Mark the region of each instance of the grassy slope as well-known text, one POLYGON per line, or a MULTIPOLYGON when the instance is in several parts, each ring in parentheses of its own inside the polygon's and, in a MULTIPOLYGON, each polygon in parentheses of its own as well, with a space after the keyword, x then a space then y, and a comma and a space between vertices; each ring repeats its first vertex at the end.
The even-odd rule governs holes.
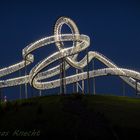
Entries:
POLYGON ((11 133, 15 130, 18 129, 26 131, 29 130, 41 130, 41 135, 45 135, 46 137, 51 138, 57 136, 57 138, 78 139, 84 138, 88 139, 92 138, 101 139, 107 138, 108 139, 124 139, 136 136, 140 136, 140 99, 129 98, 127 97, 105 96, 82 96, 73 95, 69 96, 50 96, 18 101, 10 103, 6 105, 1 105, 0 110, 0 132, 5 131, 10 131, 11 133))

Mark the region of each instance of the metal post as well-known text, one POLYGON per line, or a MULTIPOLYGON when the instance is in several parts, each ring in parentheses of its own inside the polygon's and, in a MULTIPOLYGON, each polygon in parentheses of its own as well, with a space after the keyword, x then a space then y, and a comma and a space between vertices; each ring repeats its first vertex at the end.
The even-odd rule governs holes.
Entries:
POLYGON ((64 90, 64 94, 66 94, 66 79, 65 81, 66 75, 65 65, 66 63, 65 58, 63 58, 63 79, 64 77, 63 82, 64 90))
MULTIPOLYGON (((27 87, 27 83, 25 83, 25 97, 27 100, 28 96, 28 92, 27 87)), ((27 71, 26 62, 26 58, 25 60, 25 76, 27 75, 27 71)))
MULTIPOLYGON (((78 85, 78 80, 76 83, 76 91, 78 94, 79 90, 78 85)), ((78 69, 76 69, 76 75, 79 73, 78 69)))
POLYGON ((64 68, 63 63, 64 65, 63 61, 63 57, 62 59, 62 74, 61 72, 62 76, 62 95, 64 95, 64 84, 63 79, 64 81, 63 77, 64 79, 64 73, 63 66, 64 68))
POLYGON ((33 90, 32 86, 30 87, 31 99, 33 96, 33 91, 31 90, 33 90))
POLYGON ((61 60, 62 64, 61 62, 61 94, 64 95, 64 70, 63 67, 64 69, 63 63, 64 65, 63 60, 64 62, 63 58, 64 59, 63 57, 61 60))
MULTIPOLYGON (((78 87, 78 82, 77 81, 73 83, 73 91, 74 95, 76 93, 78 93, 78 89, 77 85, 78 87)), ((77 73, 77 68, 76 70, 76 75, 77 73)))
POLYGON ((42 96, 42 92, 43 91, 39 90, 39 96, 42 96))
POLYGON ((60 95, 62 92, 62 59, 60 62, 60 95))
MULTIPOLYGON (((95 77, 93 77, 93 93, 95 96, 96 92, 96 88, 95 81, 95 77)), ((95 63, 94 65, 94 60, 92 60, 92 69, 94 72, 94 67, 95 63)))
POLYGON ((86 49, 87 57, 87 86, 88 90, 87 88, 88 94, 90 94, 90 87, 89 74, 89 60, 88 49, 86 49))
MULTIPOLYGON (((82 94, 84 94, 84 78, 82 81, 82 94)), ((84 69, 81 70, 83 74, 84 70, 84 69)))
MULTIPOLYGON (((22 99, 22 88, 21 83, 19 87, 20 97, 18 98, 22 99)), ((21 75, 21 70, 19 68, 19 78, 21 75)))
POLYGON ((73 84, 73 93, 75 93, 75 81, 73 84))

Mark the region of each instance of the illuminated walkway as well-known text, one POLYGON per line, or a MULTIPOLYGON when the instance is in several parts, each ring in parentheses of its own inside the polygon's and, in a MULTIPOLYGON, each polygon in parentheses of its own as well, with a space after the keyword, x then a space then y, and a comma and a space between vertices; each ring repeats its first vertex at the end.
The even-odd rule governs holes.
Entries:
POLYGON ((55 43, 55 44, 58 49, 58 51, 53 53, 52 55, 48 56, 42 60, 31 69, 29 74, 23 76, 5 80, 1 80, 0 83, 0 88, 8 87, 13 86, 30 83, 30 85, 37 89, 43 90, 48 89, 55 88, 60 86, 60 79, 58 79, 51 81, 47 81, 48 78, 58 75, 60 73, 62 62, 61 64, 54 67, 45 71, 41 71, 45 68, 46 68, 54 62, 64 58, 66 62, 65 66, 65 70, 66 70, 71 67, 72 67, 76 69, 83 70, 84 67, 94 59, 96 59, 100 61, 108 67, 106 68, 89 71, 89 75, 88 73, 83 71, 83 72, 73 75, 65 77, 64 76, 65 85, 69 84, 74 83, 78 81, 84 80, 88 78, 107 75, 117 75, 133 88, 137 86, 137 90, 140 91, 140 83, 136 81, 140 80, 140 73, 132 70, 121 68, 120 68, 111 61, 108 58, 101 54, 97 52, 93 51, 89 51, 88 53, 82 60, 78 61, 77 60, 78 53, 84 50, 89 47, 90 43, 90 38, 86 35, 80 34, 78 29, 76 25, 71 19, 64 17, 60 17, 57 21, 54 28, 54 35, 52 36, 46 37, 36 41, 30 44, 22 50, 23 59, 24 60, 20 62, 11 66, 1 69, 0 70, 0 77, 6 76, 26 67, 28 65, 34 62, 34 57, 31 53, 37 49, 41 48, 42 47, 48 47, 48 51, 50 46, 46 46, 49 44, 55 43), (61 34, 61 29, 64 24, 68 25, 71 30, 72 34, 61 34), (72 41, 74 45, 66 49, 64 43, 66 41, 72 41), (43 82, 45 78, 46 82, 43 82))

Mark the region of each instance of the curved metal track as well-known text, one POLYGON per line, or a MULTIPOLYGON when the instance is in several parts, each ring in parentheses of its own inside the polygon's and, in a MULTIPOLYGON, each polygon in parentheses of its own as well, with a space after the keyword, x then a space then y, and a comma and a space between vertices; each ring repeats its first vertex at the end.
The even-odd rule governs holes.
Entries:
MULTIPOLYGON (((25 64, 28 65, 34 62, 34 57, 31 53, 37 49, 42 48, 40 47, 45 47, 49 44, 55 43, 58 49, 58 52, 56 52, 42 60, 31 69, 29 74, 25 76, 9 79, 0 81, 0 88, 15 86, 27 83, 30 83, 30 85, 37 89, 43 90, 46 89, 55 88, 60 86, 60 79, 52 80, 53 81, 42 82, 42 80, 47 79, 54 76, 59 74, 60 70, 61 64, 42 72, 43 69, 46 68, 54 62, 62 58, 65 58, 66 62, 65 68, 66 70, 70 67, 73 67, 77 69, 82 69, 87 66, 87 56, 86 56, 81 60, 78 63, 77 59, 78 53, 85 50, 90 44, 90 38, 87 36, 79 33, 79 31, 76 25, 70 18, 64 17, 60 17, 56 22, 54 29, 54 35, 52 36, 46 37, 36 41, 30 44, 22 50, 23 59, 24 60, 20 62, 11 66, 1 69, 0 70, 0 77, 2 77, 13 73, 25 67, 25 64), (61 29, 64 24, 68 25, 71 30, 72 34, 61 34, 61 29), (72 47, 67 48, 63 48, 65 47, 64 42, 66 41, 72 41, 73 43, 72 47)), ((88 52, 89 59, 89 63, 92 59, 96 59, 100 61, 108 67, 108 68, 101 69, 89 71, 89 78, 98 76, 111 75, 117 75, 132 87, 134 88, 136 87, 136 83, 137 81, 137 90, 140 91, 140 83, 136 80, 140 80, 140 73, 132 70, 120 68, 116 65, 113 62, 103 55, 99 53, 94 51, 93 51, 88 52)), ((87 79, 87 72, 83 72, 78 74, 65 77, 64 79, 67 85, 68 84, 73 83, 79 81, 87 79)))

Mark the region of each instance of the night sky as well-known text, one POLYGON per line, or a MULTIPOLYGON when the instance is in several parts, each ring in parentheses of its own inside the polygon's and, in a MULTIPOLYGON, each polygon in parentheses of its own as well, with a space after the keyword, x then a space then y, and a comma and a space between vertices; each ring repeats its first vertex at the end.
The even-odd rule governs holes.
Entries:
MULTIPOLYGON (((56 1, 30 0, 16 1, 1 0, 0 3, 0 62, 0 68, 6 67, 11 65, 22 60, 22 49, 27 45, 43 37, 53 35, 53 27, 57 19, 61 16, 65 16, 69 17, 75 21, 81 33, 89 36, 91 40, 91 44, 89 50, 97 51, 105 55, 120 67, 133 69, 134 70, 140 71, 140 54, 140 4, 139 0, 114 1, 98 1, 90 0, 92 1, 84 0, 56 1)), ((112 77, 104 77, 96 78, 96 90, 97 94, 105 94, 122 95, 122 80, 119 78, 114 76, 112 77)), ((43 49, 35 53, 35 58, 38 58, 38 62, 55 51, 55 47, 53 45, 48 48, 48 46, 44 51, 43 49)), ((12 88, 2 89, 3 96, 6 95, 10 99, 14 99, 19 97, 19 87, 12 88)), ((126 92, 129 97, 135 95, 135 90, 126 85, 126 92)), ((38 96, 38 91, 29 87, 29 91, 34 92, 34 96, 38 96)), ((100 63, 95 61, 95 68, 102 67, 100 63)), ((18 76, 18 72, 17 74, 13 74, 13 76, 18 76)), ((24 92, 24 86, 22 86, 23 92, 24 92)), ((4 78, 12 77, 12 76, 8 76, 4 78)), ((52 92, 56 92, 54 89, 52 92)), ((23 98, 24 94, 22 92, 23 98)), ((30 70, 30 67, 27 69, 30 70)))

